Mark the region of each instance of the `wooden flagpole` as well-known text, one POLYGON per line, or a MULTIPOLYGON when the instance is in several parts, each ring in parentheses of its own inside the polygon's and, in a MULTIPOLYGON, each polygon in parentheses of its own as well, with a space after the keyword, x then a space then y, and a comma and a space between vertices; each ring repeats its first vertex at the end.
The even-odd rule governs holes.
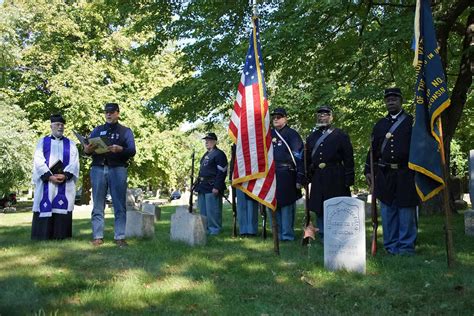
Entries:
POLYGON ((444 139, 442 127, 442 121, 440 115, 437 120, 440 137, 440 150, 443 179, 445 183, 443 190, 443 201, 445 217, 445 224, 444 228, 445 232, 445 238, 448 268, 453 268, 455 263, 455 258, 453 244, 451 217, 451 212, 449 200, 449 190, 448 186, 449 176, 448 167, 446 163, 446 158, 444 148, 444 139))

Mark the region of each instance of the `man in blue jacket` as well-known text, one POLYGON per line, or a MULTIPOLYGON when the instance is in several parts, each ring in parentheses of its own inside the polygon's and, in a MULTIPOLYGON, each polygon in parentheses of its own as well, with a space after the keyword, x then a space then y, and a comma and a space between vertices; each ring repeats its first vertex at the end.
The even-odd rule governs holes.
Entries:
POLYGON ((225 190, 225 180, 227 172, 227 166, 228 164, 226 154, 216 146, 217 142, 217 138, 216 134, 211 132, 207 134, 204 138, 207 151, 200 160, 200 168, 198 180, 195 191, 198 193, 198 205, 201 214, 207 217, 207 226, 208 234, 212 235, 216 235, 222 230, 222 196, 225 190))
POLYGON ((301 136, 293 129, 288 126, 287 111, 280 107, 275 109, 271 114, 273 128, 271 128, 274 159, 276 168, 276 195, 277 203, 276 216, 278 228, 279 240, 286 241, 291 241, 295 239, 294 225, 295 219, 296 206, 295 202, 301 197, 301 189, 304 178, 304 168, 302 159, 304 146, 301 136))
POLYGON ((90 174, 93 198, 92 223, 93 238, 92 244, 96 246, 103 244, 104 232, 104 216, 105 200, 108 190, 110 190, 114 212, 114 239, 117 246, 123 247, 128 245, 125 239, 126 213, 127 174, 128 161, 135 155, 136 151, 133 132, 129 128, 118 123, 120 114, 119 105, 116 103, 107 103, 104 108, 106 124, 95 127, 89 138, 102 137, 107 143, 108 147, 106 152, 99 151, 97 145, 90 143, 84 145, 84 152, 89 155, 92 155, 92 164, 90 174))
POLYGON ((413 119, 411 115, 405 112, 402 107, 403 97, 399 88, 387 88, 384 94, 384 100, 388 114, 377 122, 373 128, 371 145, 373 150, 374 172, 370 168, 369 153, 367 157, 365 171, 366 178, 369 186, 374 185, 374 190, 376 198, 380 201, 383 231, 384 247, 389 254, 398 255, 413 255, 415 251, 415 243, 417 238, 416 215, 416 207, 419 203, 419 198, 416 190, 414 178, 415 174, 408 166, 413 119), (370 182, 372 171, 376 179, 374 184, 370 182))

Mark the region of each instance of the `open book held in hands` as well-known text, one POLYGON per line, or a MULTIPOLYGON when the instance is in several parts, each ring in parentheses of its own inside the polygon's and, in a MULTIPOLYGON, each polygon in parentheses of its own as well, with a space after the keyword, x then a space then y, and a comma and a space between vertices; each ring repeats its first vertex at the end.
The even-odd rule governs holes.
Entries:
POLYGON ((109 147, 109 141, 107 137, 106 136, 102 136, 90 138, 85 137, 81 135, 77 132, 73 131, 74 134, 82 145, 93 144, 97 145, 97 147, 94 152, 98 154, 102 154, 108 152, 109 152, 108 145, 109 147))

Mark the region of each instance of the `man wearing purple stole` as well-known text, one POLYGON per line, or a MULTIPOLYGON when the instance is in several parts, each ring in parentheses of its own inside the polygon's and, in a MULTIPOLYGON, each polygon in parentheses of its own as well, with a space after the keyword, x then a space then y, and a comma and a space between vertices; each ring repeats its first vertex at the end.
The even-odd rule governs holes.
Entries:
POLYGON ((51 115, 51 134, 40 139, 37 144, 34 155, 33 172, 32 181, 35 187, 34 195, 32 228, 31 239, 36 240, 63 239, 72 237, 72 211, 74 207, 74 203, 76 188, 76 184, 79 174, 79 161, 77 148, 74 142, 63 136, 64 132, 65 120, 60 114, 51 115))

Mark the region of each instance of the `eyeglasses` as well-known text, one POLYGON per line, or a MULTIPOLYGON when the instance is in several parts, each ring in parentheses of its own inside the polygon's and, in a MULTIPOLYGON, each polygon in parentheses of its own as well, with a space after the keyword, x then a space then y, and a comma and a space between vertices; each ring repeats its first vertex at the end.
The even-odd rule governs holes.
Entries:
POLYGON ((323 112, 319 112, 321 113, 317 113, 317 115, 318 117, 329 116, 331 115, 331 113, 323 112))
POLYGON ((284 117, 281 115, 273 115, 272 119, 274 120, 278 120, 284 117))

